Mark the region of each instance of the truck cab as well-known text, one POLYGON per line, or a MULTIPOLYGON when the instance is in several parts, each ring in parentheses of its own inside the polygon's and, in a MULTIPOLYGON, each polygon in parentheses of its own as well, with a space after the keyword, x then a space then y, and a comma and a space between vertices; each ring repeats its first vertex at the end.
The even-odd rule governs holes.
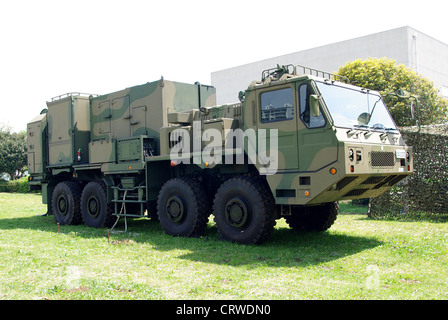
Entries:
MULTIPOLYGON (((254 82, 245 93, 245 126, 260 129, 278 129, 278 161, 275 171, 265 177, 274 196, 276 205, 281 205, 281 212, 291 212, 291 206, 314 205, 348 199, 368 198, 380 195, 392 186, 412 173, 412 148, 406 145, 398 129, 378 92, 354 86, 348 83, 348 79, 327 73, 324 77, 297 73, 298 66, 290 70, 277 69, 266 72, 270 75, 263 77, 262 82, 254 82)), ((318 74, 317 70, 309 69, 310 73, 314 72, 318 74)))

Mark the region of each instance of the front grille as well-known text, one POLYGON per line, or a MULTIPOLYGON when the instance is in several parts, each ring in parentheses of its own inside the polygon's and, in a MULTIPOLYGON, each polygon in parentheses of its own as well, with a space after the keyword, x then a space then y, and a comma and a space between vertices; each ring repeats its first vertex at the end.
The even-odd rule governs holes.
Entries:
POLYGON ((393 167, 395 164, 394 153, 392 152, 384 152, 374 151, 372 152, 371 153, 371 166, 374 167, 393 167))

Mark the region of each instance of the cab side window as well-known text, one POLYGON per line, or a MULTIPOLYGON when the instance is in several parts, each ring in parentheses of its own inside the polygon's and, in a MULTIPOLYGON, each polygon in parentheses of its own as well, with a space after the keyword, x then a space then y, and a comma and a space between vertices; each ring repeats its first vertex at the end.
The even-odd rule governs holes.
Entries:
POLYGON ((261 122, 264 123, 287 120, 294 119, 294 105, 293 90, 289 88, 282 89, 273 91, 265 92, 261 94, 261 122))
POLYGON ((314 94, 310 85, 308 84, 302 84, 299 88, 299 103, 300 117, 303 123, 309 128, 319 128, 325 126, 326 122, 324 117, 322 111, 321 111, 319 116, 313 116, 310 109, 309 99, 311 94, 314 94))

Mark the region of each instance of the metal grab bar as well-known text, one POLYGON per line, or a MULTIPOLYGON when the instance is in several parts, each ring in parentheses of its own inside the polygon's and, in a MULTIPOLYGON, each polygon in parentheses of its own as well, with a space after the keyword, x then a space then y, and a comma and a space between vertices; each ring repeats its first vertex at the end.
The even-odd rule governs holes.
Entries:
POLYGON ((55 101, 60 100, 67 97, 77 96, 88 97, 92 96, 95 97, 100 96, 97 94, 93 94, 77 92, 71 92, 63 94, 62 94, 58 96, 52 98, 51 101, 55 101))
POLYGON ((264 70, 262 73, 262 81, 263 81, 270 77, 274 80, 280 79, 283 74, 287 74, 296 75, 305 74, 314 75, 320 77, 347 83, 348 85, 351 81, 346 77, 338 75, 328 72, 308 67, 300 65, 293 66, 292 64, 282 65, 284 66, 277 65, 277 67, 264 70), (302 73, 299 73, 300 68, 302 71, 302 73))
POLYGON ((323 78, 327 78, 331 80, 342 81, 340 82, 350 83, 350 81, 347 77, 323 71, 300 65, 296 65, 295 68, 295 75, 299 75, 298 70, 300 67, 303 71, 303 74, 306 74, 313 75, 313 71, 318 78, 321 74, 323 78))

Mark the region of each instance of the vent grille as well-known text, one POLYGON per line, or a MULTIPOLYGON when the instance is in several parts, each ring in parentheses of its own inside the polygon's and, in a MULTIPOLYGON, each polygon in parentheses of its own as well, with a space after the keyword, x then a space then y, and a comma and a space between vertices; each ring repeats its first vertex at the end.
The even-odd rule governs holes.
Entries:
POLYGON ((388 177, 385 180, 375 186, 373 189, 378 189, 382 187, 382 186, 386 184, 398 176, 393 175, 388 177))
POLYGON ((365 180, 362 184, 364 185, 373 184, 377 184, 382 181, 382 180, 386 178, 383 176, 372 176, 365 180))
POLYGON ((382 152, 374 151, 372 152, 371 153, 371 163, 372 167, 393 167, 395 164, 394 153, 392 152, 382 152))
POLYGON ((389 182, 389 186, 392 186, 396 184, 408 176, 402 175, 400 176, 398 176, 393 179, 389 182))
POLYGON ((346 177, 341 180, 337 183, 336 188, 331 187, 327 190, 330 191, 338 191, 342 189, 348 185, 353 181, 359 177, 357 176, 349 176, 351 177, 346 177))
POLYGON ((182 148, 186 147, 185 146, 184 139, 184 132, 182 131, 180 132, 176 131, 172 131, 174 132, 169 132, 168 138, 169 144, 169 148, 173 148, 175 146, 180 143, 179 147, 182 148))
POLYGON ((352 190, 343 196, 346 197, 361 196, 363 194, 369 190, 370 189, 356 189, 352 190))

